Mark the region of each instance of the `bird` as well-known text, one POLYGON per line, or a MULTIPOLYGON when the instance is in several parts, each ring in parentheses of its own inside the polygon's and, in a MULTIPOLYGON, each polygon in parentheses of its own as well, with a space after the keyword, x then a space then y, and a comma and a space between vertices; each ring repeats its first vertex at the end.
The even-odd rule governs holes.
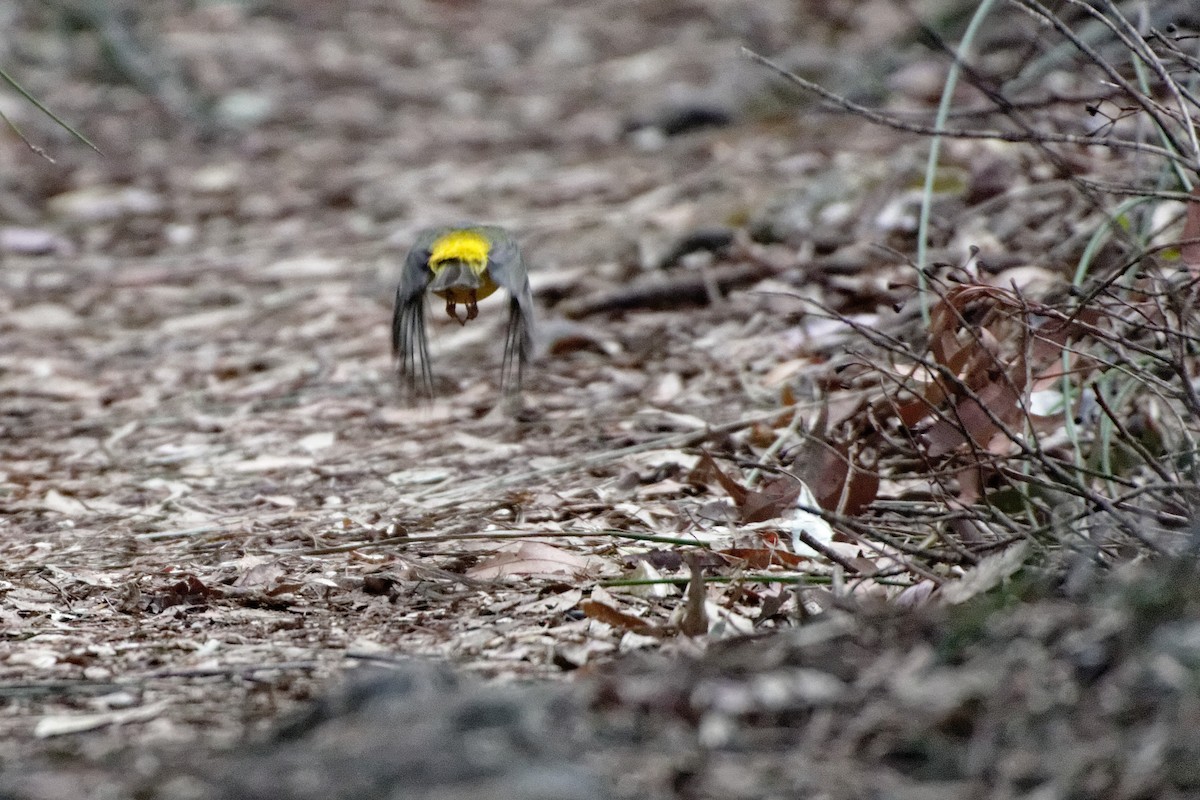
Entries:
POLYGON ((421 230, 406 257, 396 294, 392 324, 393 355, 401 383, 411 396, 434 397, 434 383, 428 349, 425 314, 426 295, 433 294, 444 300, 447 315, 463 325, 479 316, 478 303, 500 289, 506 290, 509 298, 509 310, 500 380, 501 392, 508 401, 519 396, 526 365, 532 357, 534 328, 533 303, 526 267, 515 238, 504 227, 482 224, 461 223, 421 230), (459 316, 458 305, 464 306, 464 314, 459 316))

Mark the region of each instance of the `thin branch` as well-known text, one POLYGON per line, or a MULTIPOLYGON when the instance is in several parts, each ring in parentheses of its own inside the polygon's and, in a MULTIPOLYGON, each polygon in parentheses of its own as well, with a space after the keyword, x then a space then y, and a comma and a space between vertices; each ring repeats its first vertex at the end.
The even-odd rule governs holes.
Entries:
POLYGON ((880 125, 925 136, 937 135, 952 138, 990 140, 1020 143, 1058 143, 1089 147, 1105 147, 1154 155, 1200 172, 1200 160, 1187 158, 1166 148, 1135 141, 1113 138, 1098 139, 1089 135, 1042 132, 1032 134, 1001 130, 944 128, 913 122, 859 104, 792 73, 769 59, 747 48, 742 48, 743 55, 756 63, 766 67, 785 79, 849 112, 880 125))
MULTIPOLYGON (((67 123, 61 119, 26 90, 4 70, 0 68, 0 77, 24 98, 70 133, 78 140, 93 150, 98 154, 103 155, 99 148, 81 133, 73 128, 67 123)), ((5 117, 5 121, 10 125, 20 138, 36 152, 49 159, 45 152, 31 144, 20 132, 12 122, 5 117)))

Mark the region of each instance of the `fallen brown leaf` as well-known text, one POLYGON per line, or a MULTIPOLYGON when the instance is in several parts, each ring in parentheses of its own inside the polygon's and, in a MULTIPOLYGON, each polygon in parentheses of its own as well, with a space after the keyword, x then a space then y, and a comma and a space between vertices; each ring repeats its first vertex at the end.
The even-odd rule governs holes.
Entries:
POLYGON ((586 616, 617 628, 631 631, 643 635, 662 635, 661 631, 655 626, 636 616, 623 612, 608 604, 590 599, 580 601, 579 606, 586 616))

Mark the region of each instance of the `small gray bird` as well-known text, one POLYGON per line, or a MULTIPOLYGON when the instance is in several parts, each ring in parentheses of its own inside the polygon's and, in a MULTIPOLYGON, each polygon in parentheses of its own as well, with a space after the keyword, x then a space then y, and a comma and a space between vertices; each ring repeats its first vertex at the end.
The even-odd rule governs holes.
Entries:
POLYGON ((501 373, 501 392, 509 399, 519 394, 526 363, 533 354, 533 310, 531 290, 524 262, 513 236, 500 226, 465 224, 421 230, 407 256, 396 295, 392 327, 393 352, 401 381, 411 394, 433 395, 433 378, 429 359, 425 318, 425 296, 430 292, 445 300, 447 315, 464 325, 478 315, 477 303, 502 287, 509 293, 509 314, 501 373), (465 317, 459 317, 456 306, 465 305, 465 317))

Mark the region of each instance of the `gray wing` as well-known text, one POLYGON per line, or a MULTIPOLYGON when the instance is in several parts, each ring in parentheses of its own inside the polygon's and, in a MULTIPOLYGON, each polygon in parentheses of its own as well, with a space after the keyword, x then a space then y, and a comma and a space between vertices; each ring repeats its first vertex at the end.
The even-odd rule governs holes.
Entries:
POLYGON ((532 359, 534 343, 534 316, 532 296, 526 266, 515 240, 503 229, 492 225, 480 228, 487 233, 493 242, 493 249, 489 259, 489 271, 494 281, 508 292, 510 300, 501 378, 502 389, 506 394, 513 395, 519 392, 526 364, 532 359))
POLYGON ((430 247, 445 229, 427 229, 419 233, 405 260, 400 282, 396 292, 392 324, 393 355, 396 360, 399 380, 410 395, 425 394, 428 398, 433 396, 433 379, 429 357, 425 318, 425 296, 432 274, 428 267, 430 247))

